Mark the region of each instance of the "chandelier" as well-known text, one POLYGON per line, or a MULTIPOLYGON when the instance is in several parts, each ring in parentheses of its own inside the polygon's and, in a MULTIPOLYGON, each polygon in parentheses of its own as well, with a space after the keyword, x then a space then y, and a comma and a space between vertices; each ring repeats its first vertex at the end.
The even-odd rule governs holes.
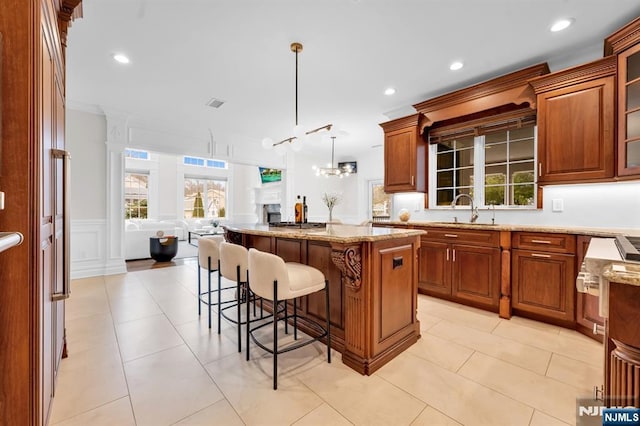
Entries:
POLYGON ((331 163, 324 167, 325 168, 313 166, 312 168, 315 170, 316 176, 323 176, 327 177, 332 176, 337 176, 341 178, 348 176, 352 173, 352 169, 350 165, 346 165, 343 169, 335 166, 334 157, 335 145, 334 147, 336 136, 331 136, 332 143, 331 159, 331 163))
POLYGON ((267 137, 262 140, 262 148, 269 149, 275 148, 276 152, 280 153, 284 153, 287 145, 294 151, 299 152, 302 148, 302 141, 309 135, 324 130, 330 131, 332 127, 332 124, 328 124, 311 130, 305 131, 298 121, 298 54, 303 50, 303 46, 300 42, 295 42, 290 45, 291 51, 295 53, 295 125, 292 131, 293 135, 277 142, 272 139, 267 137))

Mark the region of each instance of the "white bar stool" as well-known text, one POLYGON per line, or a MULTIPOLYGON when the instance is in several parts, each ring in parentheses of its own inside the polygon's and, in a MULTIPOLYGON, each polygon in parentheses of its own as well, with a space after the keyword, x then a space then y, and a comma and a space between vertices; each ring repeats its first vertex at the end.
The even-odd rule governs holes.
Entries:
POLYGON ((220 309, 222 316, 229 321, 237 325, 238 341, 238 352, 241 352, 242 342, 241 329, 244 324, 269 318, 271 315, 265 316, 262 303, 260 305, 260 316, 256 316, 256 296, 248 288, 248 250, 243 246, 222 241, 219 245, 218 286, 222 287, 220 282, 223 277, 230 280, 235 281, 236 285, 237 304, 229 305, 220 309), (241 313, 242 301, 247 300, 247 307, 252 299, 253 301, 253 319, 249 310, 247 308, 246 318, 242 321, 241 313), (232 308, 236 308, 236 318, 230 317, 224 312, 232 308))
POLYGON ((207 236, 198 238, 198 258, 199 268, 207 270, 208 282, 207 291, 202 291, 201 286, 201 277, 200 270, 198 270, 198 315, 201 315, 201 304, 207 305, 208 311, 208 327, 211 328, 211 306, 218 306, 218 334, 222 333, 221 332, 220 320, 221 316, 221 309, 224 305, 237 302, 233 300, 222 301, 222 291, 235 288, 236 287, 221 287, 221 283, 219 277, 217 289, 211 289, 211 274, 219 270, 219 246, 225 239, 221 236, 207 236), (213 292, 217 293, 217 302, 212 302, 211 298, 213 292))
POLYGON ((249 269, 249 289, 258 296, 273 302, 273 347, 269 348, 260 342, 252 332, 270 324, 266 322, 253 328, 248 327, 247 332, 246 359, 249 360, 249 336, 259 347, 273 355, 273 390, 277 389, 277 355, 305 346, 325 337, 327 345, 327 361, 331 363, 330 305, 329 288, 328 282, 322 272, 317 269, 307 265, 291 262, 285 263, 283 259, 276 255, 250 248, 248 257, 249 269), (285 319, 285 333, 287 333, 288 320, 287 303, 291 298, 294 303, 293 317, 294 325, 294 340, 297 341, 297 324, 298 320, 304 321, 309 327, 313 328, 318 332, 318 336, 278 349, 278 342, 277 323, 279 319, 285 319), (310 318, 297 315, 296 298, 304 296, 325 289, 326 317, 326 328, 310 318), (284 301, 284 309, 279 309, 279 304, 284 301), (279 313, 286 314, 281 317, 279 313))

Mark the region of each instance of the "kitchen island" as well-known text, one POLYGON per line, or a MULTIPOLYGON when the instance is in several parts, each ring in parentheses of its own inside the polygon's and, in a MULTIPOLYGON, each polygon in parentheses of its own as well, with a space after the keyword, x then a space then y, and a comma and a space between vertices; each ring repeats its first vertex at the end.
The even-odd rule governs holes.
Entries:
MULTIPOLYGON (((369 375, 416 342, 420 335, 419 323, 416 317, 417 305, 418 252, 422 231, 409 229, 392 229, 330 224, 320 228, 278 228, 265 225, 225 225, 225 238, 230 242, 276 254, 286 261, 307 264, 321 270, 329 282, 330 290, 332 347, 342 353, 342 362, 362 374, 369 375)), ((313 294, 300 299, 298 306, 301 314, 325 321, 324 294, 313 294)), ((304 330, 312 335, 314 330, 304 330)))

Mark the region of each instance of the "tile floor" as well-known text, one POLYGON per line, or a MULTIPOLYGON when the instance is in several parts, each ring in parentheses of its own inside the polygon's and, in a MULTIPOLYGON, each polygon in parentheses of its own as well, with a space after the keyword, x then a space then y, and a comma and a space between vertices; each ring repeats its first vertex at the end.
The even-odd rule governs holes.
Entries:
POLYGON ((419 295, 419 311, 422 339, 372 376, 362 376, 343 365, 337 351, 332 364, 327 364, 325 347, 320 343, 280 356, 279 390, 271 390, 271 357, 254 348, 252 361, 248 363, 237 353, 236 328, 224 322, 222 335, 207 328, 206 315, 198 318, 196 298, 197 266, 194 260, 172 267, 132 272, 122 275, 75 280, 67 308, 68 358, 62 361, 50 424, 61 425, 403 425, 554 425, 575 424, 575 398, 590 396, 593 385, 602 383, 602 345, 572 331, 516 317, 504 321, 495 314, 419 295))

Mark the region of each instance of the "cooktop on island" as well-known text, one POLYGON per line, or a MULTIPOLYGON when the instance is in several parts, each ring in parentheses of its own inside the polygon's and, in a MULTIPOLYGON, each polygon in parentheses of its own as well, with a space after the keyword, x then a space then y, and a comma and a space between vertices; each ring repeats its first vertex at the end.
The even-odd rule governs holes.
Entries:
POLYGON ((278 222, 276 223, 270 223, 269 226, 272 227, 296 228, 301 229, 308 229, 325 228, 327 224, 320 222, 308 222, 304 223, 288 222, 278 222))
POLYGON ((621 236, 617 236, 615 241, 618 249, 623 259, 627 261, 640 261, 640 237, 621 236))

